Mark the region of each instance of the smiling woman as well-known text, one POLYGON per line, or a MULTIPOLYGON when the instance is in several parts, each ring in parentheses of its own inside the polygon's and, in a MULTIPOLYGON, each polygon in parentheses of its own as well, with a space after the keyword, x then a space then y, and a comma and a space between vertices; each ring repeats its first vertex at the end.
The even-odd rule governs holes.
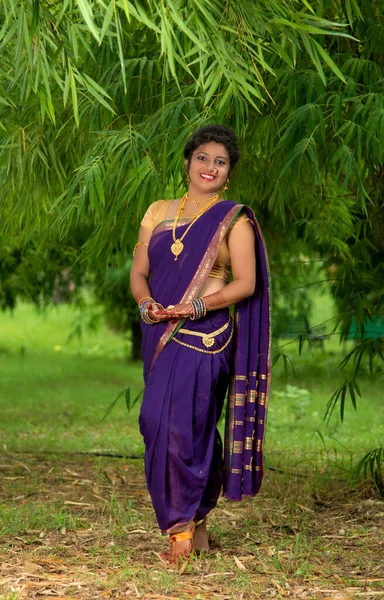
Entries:
POLYGON ((240 500, 243 494, 254 495, 259 490, 263 474, 263 442, 270 367, 269 277, 266 252, 260 229, 250 208, 222 198, 221 191, 228 183, 229 177, 239 158, 238 144, 233 131, 223 126, 211 125, 199 129, 185 147, 184 156, 189 185, 187 193, 180 199, 157 201, 150 206, 142 222, 131 272, 131 288, 142 316, 145 391, 140 416, 140 427, 145 443, 145 467, 147 483, 160 528, 170 536, 171 548, 169 559, 174 562, 194 549, 209 551, 206 517, 216 504, 222 485, 227 498, 240 500), (221 438, 216 427, 229 383, 230 393, 226 424, 225 465, 223 469, 221 438), (234 322, 227 307, 236 304, 234 322))

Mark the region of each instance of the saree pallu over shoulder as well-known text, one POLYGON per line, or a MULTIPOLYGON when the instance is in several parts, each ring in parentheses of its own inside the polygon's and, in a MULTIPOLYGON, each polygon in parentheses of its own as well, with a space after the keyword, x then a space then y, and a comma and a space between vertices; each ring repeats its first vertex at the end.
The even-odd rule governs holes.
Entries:
POLYGON ((253 224, 256 235, 256 288, 253 295, 237 304, 235 308, 235 328, 236 332, 233 371, 230 385, 225 428, 224 463, 224 493, 227 498, 233 500, 241 500, 242 495, 255 495, 259 491, 264 473, 263 447, 264 443, 268 394, 269 396, 271 366, 270 362, 271 350, 270 309, 270 277, 266 247, 258 224, 252 210, 245 206, 245 211, 253 224))
MULTIPOLYGON (((221 245, 229 228, 243 207, 231 201, 222 201, 210 208, 198 221, 192 228, 184 240, 184 250, 177 260, 170 250, 172 239, 171 231, 172 223, 164 221, 155 228, 149 244, 148 251, 151 273, 150 288, 152 296, 165 307, 170 304, 187 303, 197 297, 205 282, 215 261, 221 245)), ((161 323, 154 326, 143 325, 143 342, 144 380, 148 375, 151 367, 161 351, 183 324, 183 321, 176 323, 161 323)), ((181 237, 188 224, 177 227, 177 236, 181 237)))

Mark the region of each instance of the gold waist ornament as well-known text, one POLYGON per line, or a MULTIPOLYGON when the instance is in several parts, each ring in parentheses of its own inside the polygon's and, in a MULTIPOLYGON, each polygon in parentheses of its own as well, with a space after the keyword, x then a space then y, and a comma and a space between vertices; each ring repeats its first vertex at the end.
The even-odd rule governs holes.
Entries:
POLYGON ((207 349, 213 346, 215 342, 214 338, 221 334, 229 327, 230 321, 227 322, 227 323, 217 330, 213 332, 209 333, 205 333, 193 331, 186 329, 182 328, 178 330, 178 333, 200 337, 202 338, 202 342, 207 349))

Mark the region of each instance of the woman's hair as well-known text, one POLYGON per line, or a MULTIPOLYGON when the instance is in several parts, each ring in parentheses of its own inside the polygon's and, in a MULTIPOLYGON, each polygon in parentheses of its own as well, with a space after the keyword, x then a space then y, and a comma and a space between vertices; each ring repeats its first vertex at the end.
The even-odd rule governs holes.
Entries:
POLYGON ((191 158, 194 151, 200 146, 213 141, 224 145, 228 153, 230 162, 230 170, 233 170, 239 159, 240 155, 237 139, 233 130, 227 127, 220 125, 208 125, 200 128, 194 133, 192 137, 187 143, 184 149, 184 157, 188 162, 187 169, 188 171, 191 158))

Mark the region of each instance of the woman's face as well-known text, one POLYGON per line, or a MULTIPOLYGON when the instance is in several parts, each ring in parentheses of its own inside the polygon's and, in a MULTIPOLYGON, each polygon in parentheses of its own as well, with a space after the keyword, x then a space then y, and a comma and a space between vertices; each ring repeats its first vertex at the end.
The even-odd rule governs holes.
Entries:
MULTIPOLYGON (((230 168, 230 162, 228 152, 223 144, 212 141, 201 145, 194 151, 190 161, 189 171, 190 180, 190 184, 189 188, 191 193, 196 192, 203 194, 216 194, 225 183, 228 177, 230 168)), ((188 170, 188 161, 185 161, 186 166, 188 170)))

